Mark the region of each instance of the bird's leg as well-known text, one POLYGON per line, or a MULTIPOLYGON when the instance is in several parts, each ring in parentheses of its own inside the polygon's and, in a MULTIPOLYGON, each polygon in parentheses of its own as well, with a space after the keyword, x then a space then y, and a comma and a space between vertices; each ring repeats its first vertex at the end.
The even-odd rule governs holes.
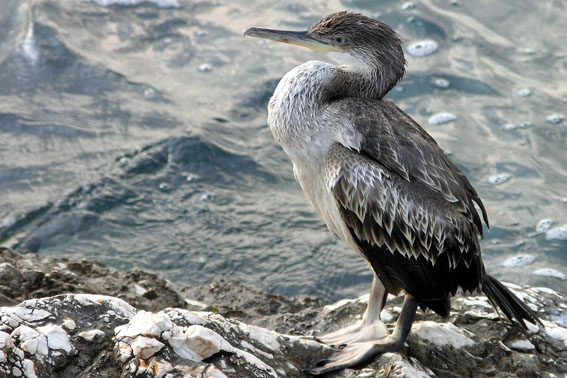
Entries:
POLYGON ((407 294, 393 334, 379 340, 354 343, 336 351, 329 359, 322 360, 316 363, 314 368, 304 371, 311 375, 318 375, 347 368, 351 368, 368 361, 378 354, 389 352, 393 352, 401 350, 410 331, 413 323, 418 304, 416 299, 407 294))
POLYGON ((388 331, 380 318, 380 313, 384 305, 387 293, 383 285, 376 275, 374 275, 368 305, 361 321, 342 329, 320 336, 319 339, 325 343, 330 345, 341 346, 359 342, 375 340, 382 338, 388 335, 388 331))

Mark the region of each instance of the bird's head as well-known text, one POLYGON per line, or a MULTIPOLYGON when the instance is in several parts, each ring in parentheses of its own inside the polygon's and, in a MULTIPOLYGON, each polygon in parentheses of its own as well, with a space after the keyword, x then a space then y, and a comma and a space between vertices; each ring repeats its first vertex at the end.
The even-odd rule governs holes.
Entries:
POLYGON ((360 74, 367 79, 375 81, 382 95, 388 91, 401 79, 405 72, 405 60, 402 48, 402 43, 393 29, 384 23, 360 14, 347 11, 343 11, 328 15, 305 31, 285 31, 253 27, 246 30, 244 35, 297 45, 309 48, 327 55, 343 70, 360 74))

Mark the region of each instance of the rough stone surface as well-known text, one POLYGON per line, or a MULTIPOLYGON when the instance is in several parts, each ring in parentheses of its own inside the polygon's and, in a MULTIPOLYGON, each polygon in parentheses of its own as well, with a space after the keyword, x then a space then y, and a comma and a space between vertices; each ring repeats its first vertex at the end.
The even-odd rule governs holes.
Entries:
MULTIPOLYGON (((317 299, 308 297, 290 298, 266 294, 231 281, 219 281, 197 288, 184 288, 174 298, 188 297, 182 306, 160 308, 149 300, 141 300, 134 306, 119 298, 98 294, 61 294, 68 289, 64 281, 68 277, 62 271, 60 280, 52 280, 48 297, 28 299, 18 304, 0 307, 0 377, 303 377, 303 369, 333 352, 331 348, 318 342, 317 335, 349 324, 361 318, 368 296, 324 306, 317 299)), ((384 354, 365 366, 327 375, 331 377, 456 377, 468 376, 517 377, 543 377, 564 376, 567 372, 567 302, 565 297, 547 288, 522 288, 510 284, 513 290, 540 314, 546 329, 533 325, 525 334, 497 316, 485 297, 458 296, 453 300, 452 313, 447 323, 433 314, 418 313, 413 330, 402 352, 384 354)), ((0 255, 11 259, 0 260, 0 271, 9 272, 10 281, 0 281, 0 287, 15 286, 23 270, 37 263, 44 275, 59 269, 60 261, 3 250, 0 255), (32 263, 20 263, 31 257, 32 263)), ((400 298, 390 298, 382 315, 391 332, 401 304, 400 298)), ((74 269, 74 284, 79 290, 93 276, 91 268, 74 269)), ((155 277, 151 288, 159 298, 168 296, 173 290, 155 277)), ((130 286, 116 294, 131 295, 142 292, 136 285, 149 288, 137 279, 123 283, 130 286)), ((96 279, 103 281, 106 273, 111 278, 117 273, 92 262, 84 262, 87 267, 97 266, 96 279)), ((42 290, 38 288, 26 292, 32 296, 42 290)), ((23 292, 10 298, 27 299, 23 292)), ((150 277, 146 273, 138 272, 138 277, 150 277)), ((81 263, 66 262, 67 266, 81 263)), ((131 273, 120 273, 131 278, 131 273)))

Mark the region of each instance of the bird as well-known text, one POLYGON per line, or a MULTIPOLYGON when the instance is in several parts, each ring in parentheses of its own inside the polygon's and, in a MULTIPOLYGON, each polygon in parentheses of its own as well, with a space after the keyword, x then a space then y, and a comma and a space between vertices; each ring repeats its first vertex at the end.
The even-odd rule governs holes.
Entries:
POLYGON ((405 112, 384 97, 404 76, 406 63, 401 40, 390 26, 378 20, 350 11, 341 11, 324 17, 305 31, 290 31, 251 27, 244 31, 244 36, 266 39, 309 48, 328 56, 332 62, 309 61, 290 70, 279 82, 268 104, 268 125, 275 139, 291 160, 295 177, 313 208, 330 230, 368 262, 374 273, 367 309, 358 323, 318 337, 322 341, 335 347, 333 354, 305 371, 312 376, 342 369, 356 367, 383 353, 401 351, 411 328, 418 308, 432 311, 444 318, 450 314, 450 298, 459 291, 475 294, 484 293, 496 309, 500 309, 513 324, 527 330, 526 322, 542 324, 536 314, 510 290, 485 270, 479 240, 483 234, 483 223, 489 228, 487 212, 477 192, 465 175, 448 157, 433 138, 405 112), (404 296, 402 308, 391 335, 379 316, 389 295, 404 296))

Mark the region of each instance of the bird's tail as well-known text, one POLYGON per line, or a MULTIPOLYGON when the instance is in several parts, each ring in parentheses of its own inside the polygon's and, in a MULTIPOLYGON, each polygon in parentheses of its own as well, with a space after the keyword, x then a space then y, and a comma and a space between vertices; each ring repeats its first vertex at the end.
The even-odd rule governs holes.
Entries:
POLYGON ((483 282, 482 290, 496 309, 500 308, 504 314, 512 323, 517 324, 524 329, 528 329, 524 321, 526 320, 534 324, 538 323, 542 326, 542 323, 534 312, 509 289, 496 279, 489 275, 485 275, 483 282))

